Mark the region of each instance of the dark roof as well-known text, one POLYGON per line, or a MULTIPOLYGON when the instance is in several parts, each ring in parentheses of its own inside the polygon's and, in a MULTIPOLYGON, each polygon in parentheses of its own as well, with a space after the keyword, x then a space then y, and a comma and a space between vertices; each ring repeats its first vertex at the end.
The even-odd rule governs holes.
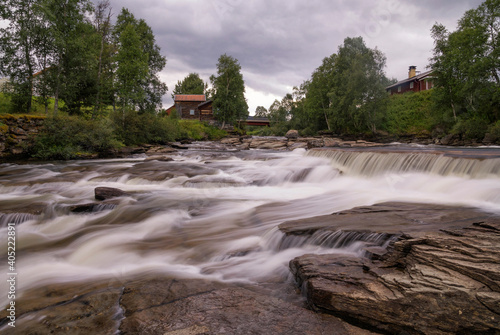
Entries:
POLYGON ((175 95, 174 100, 176 102, 182 101, 185 102, 205 102, 206 100, 206 96, 203 94, 178 94, 180 95, 175 95))
POLYGON ((198 105, 198 109, 199 108, 212 103, 214 101, 210 100, 206 100, 208 101, 203 102, 198 105))
POLYGON ((430 75, 433 71, 431 70, 429 71, 427 71, 420 74, 411 78, 408 78, 404 80, 398 82, 394 84, 387 87, 385 88, 387 89, 395 87, 408 82, 417 81, 421 80, 426 77, 430 75))
POLYGON ((269 119, 266 117, 261 117, 249 116, 247 119, 247 121, 256 121, 265 122, 269 122, 269 119))

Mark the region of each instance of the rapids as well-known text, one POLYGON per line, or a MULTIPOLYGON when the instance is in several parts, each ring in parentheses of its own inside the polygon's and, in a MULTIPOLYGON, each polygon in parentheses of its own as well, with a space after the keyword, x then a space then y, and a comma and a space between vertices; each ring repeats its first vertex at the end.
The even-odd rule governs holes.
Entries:
MULTIPOLYGON (((399 201, 471 206, 493 213, 500 213, 500 149, 482 148, 471 149, 393 148, 362 150, 296 150, 292 152, 279 152, 255 150, 234 152, 194 144, 190 149, 171 156, 174 161, 145 160, 146 156, 123 159, 0 165, 0 243, 1 257, 0 272, 7 275, 7 223, 16 223, 16 265, 18 293, 31 288, 53 283, 102 279, 118 279, 145 273, 165 273, 172 276, 258 283, 287 280, 289 276, 288 261, 305 253, 337 253, 363 256, 365 245, 385 245, 391 238, 385 235, 343 233, 317 234, 309 238, 287 238, 277 229, 280 223, 388 201, 399 201), (114 187, 125 191, 126 195, 93 207, 89 213, 73 213, 72 206, 99 202, 94 199, 94 189, 99 186, 114 187)), ((0 292, 7 292, 7 283, 2 279, 0 292)), ((4 307, 8 295, 2 294, 0 301, 4 307)))

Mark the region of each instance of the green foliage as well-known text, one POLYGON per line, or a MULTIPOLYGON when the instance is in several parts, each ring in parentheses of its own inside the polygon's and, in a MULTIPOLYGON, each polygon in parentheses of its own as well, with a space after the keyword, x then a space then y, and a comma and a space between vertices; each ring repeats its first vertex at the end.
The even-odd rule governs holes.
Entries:
MULTIPOLYGON (((463 123, 465 117, 477 120, 483 119, 493 123, 500 118, 500 79, 499 75, 500 61, 500 0, 487 0, 477 8, 467 11, 459 22, 457 31, 448 32, 442 24, 435 24, 432 29, 432 33, 435 43, 434 53, 431 64, 436 78, 436 89, 440 104, 448 108, 456 120, 459 116, 463 123)), ((456 128, 462 128, 458 124, 456 128)), ((478 121, 470 121, 474 123, 478 121)))
POLYGON ((497 143, 500 143, 500 120, 495 123, 490 125, 488 129, 488 132, 490 135, 491 140, 497 143))
POLYGON ((459 119, 453 128, 452 133, 462 136, 460 137, 465 140, 482 141, 488 129, 488 124, 487 120, 481 118, 476 116, 471 118, 459 119))
POLYGON ((118 88, 125 95, 121 97, 122 104, 130 108, 137 109, 142 113, 154 113, 162 106, 162 96, 167 92, 167 86, 159 80, 158 73, 166 66, 166 58, 161 55, 160 49, 156 43, 152 30, 143 19, 137 19, 124 7, 118 16, 114 31, 114 34, 118 50, 117 60, 118 64, 118 88))
POLYGON ((432 90, 417 93, 411 92, 403 94, 397 94, 390 96, 387 111, 386 120, 384 125, 384 129, 391 134, 399 135, 410 134, 419 134, 427 132, 431 132, 438 121, 433 113, 434 104, 432 98, 432 90))
POLYGON ((174 96, 178 94, 204 94, 207 86, 200 77, 198 73, 191 73, 181 81, 178 81, 173 91, 172 95, 172 99, 174 99, 174 96))
POLYGON ((212 94, 214 115, 221 122, 223 127, 226 124, 231 124, 240 119, 246 119, 248 116, 248 106, 244 95, 245 91, 245 87, 240 65, 236 59, 225 54, 219 57, 217 67, 217 76, 213 75, 210 78, 213 88, 212 94))
POLYGON ((40 159, 70 159, 79 157, 83 153, 101 153, 119 147, 121 144, 116 139, 109 121, 105 120, 86 120, 79 117, 69 116, 61 117, 49 118, 45 120, 43 128, 39 135, 35 137, 35 141, 33 149, 33 156, 40 159))
POLYGON ((203 140, 218 140, 226 136, 227 136, 227 132, 218 128, 196 120, 178 120, 179 131, 179 135, 177 139, 203 140))
POLYGON ((256 117, 268 117, 268 111, 265 107, 261 106, 257 106, 254 115, 256 117))
POLYGON ((331 104, 329 122, 331 129, 339 133, 354 133, 370 131, 375 132, 383 119, 383 114, 387 97, 385 87, 389 81, 384 74, 386 58, 379 50, 367 48, 361 36, 356 38, 346 38, 343 45, 339 47, 334 67, 333 86, 328 95, 331 104))
POLYGON ((134 111, 126 111, 124 112, 115 112, 111 113, 110 118, 117 138, 126 145, 153 144, 165 144, 176 139, 179 135, 178 126, 176 122, 169 118, 162 117, 149 113, 140 114, 134 111))

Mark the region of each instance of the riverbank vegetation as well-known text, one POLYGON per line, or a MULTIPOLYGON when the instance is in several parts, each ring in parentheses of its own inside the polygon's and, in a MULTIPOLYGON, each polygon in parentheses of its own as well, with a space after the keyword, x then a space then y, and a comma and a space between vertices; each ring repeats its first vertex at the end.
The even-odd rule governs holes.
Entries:
MULTIPOLYGON (((121 147, 147 143, 160 144, 183 139, 218 139, 226 133, 203 123, 176 119, 175 114, 167 117, 162 111, 162 98, 168 89, 158 76, 166 64, 152 30, 144 20, 123 8, 112 23, 113 12, 108 1, 104 0, 94 5, 89 0, 68 0, 65 5, 56 0, 10 0, 0 7, 1 18, 9 21, 9 26, 0 29, 0 74, 10 79, 1 81, 0 112, 47 115, 46 127, 34 140, 32 155, 41 158, 73 158, 81 154, 107 151, 121 147)), ((498 35, 500 23, 500 0, 487 0, 477 8, 467 11, 459 21, 456 31, 451 32, 437 22, 430 31, 435 42, 430 67, 435 88, 423 92, 388 95, 385 88, 396 81, 385 76, 386 58, 381 50, 368 48, 361 37, 346 38, 335 53, 325 58, 307 80, 267 108, 258 106, 256 116, 269 118, 271 127, 248 129, 250 135, 284 135, 289 129, 297 129, 302 136, 330 134, 360 137, 401 137, 412 135, 440 138, 454 136, 462 140, 493 143, 500 141, 500 39, 498 35)), ((235 124, 249 115, 240 63, 231 56, 224 54, 218 60, 217 73, 210 77, 211 88, 194 72, 174 86, 173 94, 206 94, 213 102, 214 113, 220 125, 235 124)))

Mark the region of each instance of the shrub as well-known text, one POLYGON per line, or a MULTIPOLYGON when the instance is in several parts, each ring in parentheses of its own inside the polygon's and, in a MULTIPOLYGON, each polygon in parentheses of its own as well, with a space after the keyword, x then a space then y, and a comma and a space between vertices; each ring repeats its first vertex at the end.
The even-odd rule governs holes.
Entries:
POLYGON ((177 139, 205 140, 217 140, 226 136, 227 136, 227 132, 218 128, 196 120, 178 120, 179 128, 179 136, 177 139))
POLYGON ((126 112, 115 112, 111 113, 110 118, 117 138, 122 141, 125 145, 154 144, 165 144, 176 139, 179 134, 177 123, 178 122, 170 118, 162 117, 147 113, 139 114, 134 111, 130 111, 126 112))
POLYGON ((402 135, 403 134, 417 134, 430 132, 437 122, 435 115, 433 113, 432 91, 425 91, 417 93, 410 92, 403 94, 395 94, 390 97, 387 109, 385 128, 390 134, 402 135))
POLYGON ((499 141, 500 143, 500 120, 495 123, 490 125, 488 129, 488 132, 490 135, 491 140, 498 143, 499 141))
POLYGON ((63 116, 65 117, 47 118, 41 131, 34 139, 34 145, 32 149, 32 156, 42 159, 69 159, 76 158, 85 153, 102 153, 118 147, 121 145, 115 138, 110 122, 107 120, 87 120, 76 117, 63 116))
POLYGON ((488 122, 485 120, 476 116, 468 119, 460 119, 455 125, 452 130, 452 133, 459 135, 464 139, 469 140, 475 140, 480 141, 484 138, 485 134, 488 129, 488 122))

